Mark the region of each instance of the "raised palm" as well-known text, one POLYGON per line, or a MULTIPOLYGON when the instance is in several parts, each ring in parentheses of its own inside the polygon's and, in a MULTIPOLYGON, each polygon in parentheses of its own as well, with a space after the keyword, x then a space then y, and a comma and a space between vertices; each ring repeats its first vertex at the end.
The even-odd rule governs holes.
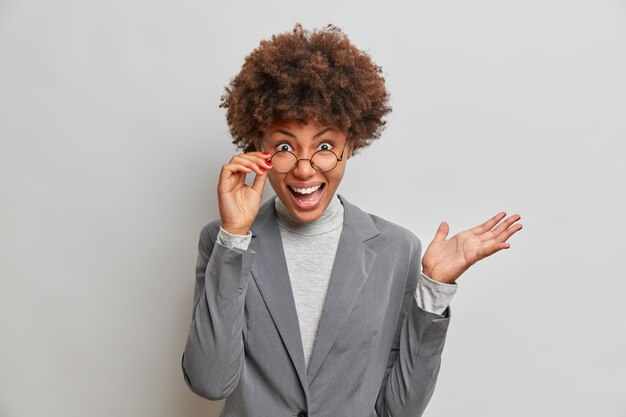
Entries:
POLYGON ((429 245, 422 258, 422 266, 424 274, 436 281, 447 283, 452 283, 474 263, 502 249, 510 249, 510 244, 506 242, 509 237, 523 228, 521 224, 514 224, 522 217, 517 214, 512 215, 499 224, 506 214, 505 212, 500 212, 482 224, 459 233, 448 239, 449 226, 445 221, 440 224, 433 240, 429 245))

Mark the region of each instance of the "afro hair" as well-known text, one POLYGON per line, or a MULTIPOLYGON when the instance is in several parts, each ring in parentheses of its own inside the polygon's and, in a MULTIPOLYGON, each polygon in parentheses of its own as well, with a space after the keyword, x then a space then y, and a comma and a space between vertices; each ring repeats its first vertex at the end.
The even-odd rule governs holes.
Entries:
POLYGON ((227 109, 227 123, 235 145, 245 152, 256 151, 255 143, 262 139, 264 131, 276 120, 299 120, 305 123, 313 119, 323 125, 336 126, 345 132, 354 152, 369 145, 372 140, 379 138, 386 122, 382 118, 392 110, 388 103, 389 95, 385 87, 382 68, 374 63, 367 53, 356 48, 339 28, 331 24, 320 30, 306 31, 298 22, 290 32, 273 35, 270 40, 262 40, 259 46, 247 56, 240 71, 225 88, 220 107, 227 109))

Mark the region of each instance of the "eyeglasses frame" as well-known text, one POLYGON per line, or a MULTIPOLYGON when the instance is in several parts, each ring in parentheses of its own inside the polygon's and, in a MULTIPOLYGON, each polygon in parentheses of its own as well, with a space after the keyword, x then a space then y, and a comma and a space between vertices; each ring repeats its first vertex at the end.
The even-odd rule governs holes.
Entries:
POLYGON ((278 171, 272 165, 272 169, 282 174, 287 174, 293 171, 297 168, 298 164, 301 160, 308 160, 312 168, 318 172, 322 173, 329 172, 336 168, 339 162, 343 160, 343 156, 348 140, 346 140, 343 147, 341 155, 337 157, 336 153, 331 150, 318 150, 313 153, 310 158, 300 158, 294 153, 290 151, 277 151, 270 157, 269 162, 273 159, 275 155, 281 152, 287 152, 292 154, 297 159, 292 168, 292 169, 286 172, 278 171), (320 171, 316 168, 312 162, 314 155, 323 151, 331 152, 338 159, 334 167, 326 171, 320 171))

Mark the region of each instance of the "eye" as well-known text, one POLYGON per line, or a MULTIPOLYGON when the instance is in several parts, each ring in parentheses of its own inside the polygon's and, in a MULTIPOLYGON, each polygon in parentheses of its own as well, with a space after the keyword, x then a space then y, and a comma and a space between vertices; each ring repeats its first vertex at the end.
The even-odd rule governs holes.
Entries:
POLYGON ((292 151, 292 149, 290 145, 286 143, 282 143, 276 146, 277 151, 292 151))
POLYGON ((333 145, 329 142, 324 142, 319 145, 318 150, 331 150, 333 147, 333 145))

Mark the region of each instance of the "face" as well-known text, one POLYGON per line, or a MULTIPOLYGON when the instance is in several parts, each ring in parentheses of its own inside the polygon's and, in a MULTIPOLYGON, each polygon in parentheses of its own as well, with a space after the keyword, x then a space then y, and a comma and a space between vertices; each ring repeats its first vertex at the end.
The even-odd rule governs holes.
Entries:
POLYGON ((305 124, 297 120, 277 121, 264 132, 263 150, 273 154, 281 150, 288 150, 292 152, 299 158, 310 158, 316 150, 331 149, 339 158, 345 145, 346 145, 342 160, 338 162, 335 168, 327 172, 319 172, 313 168, 308 160, 299 161, 295 169, 288 173, 280 173, 271 168, 268 172, 268 179, 277 196, 295 218, 305 222, 313 221, 320 217, 334 197, 337 189, 343 177, 346 165, 346 160, 351 157, 351 145, 346 143, 346 135, 339 128, 332 126, 323 126, 314 121, 305 124))

